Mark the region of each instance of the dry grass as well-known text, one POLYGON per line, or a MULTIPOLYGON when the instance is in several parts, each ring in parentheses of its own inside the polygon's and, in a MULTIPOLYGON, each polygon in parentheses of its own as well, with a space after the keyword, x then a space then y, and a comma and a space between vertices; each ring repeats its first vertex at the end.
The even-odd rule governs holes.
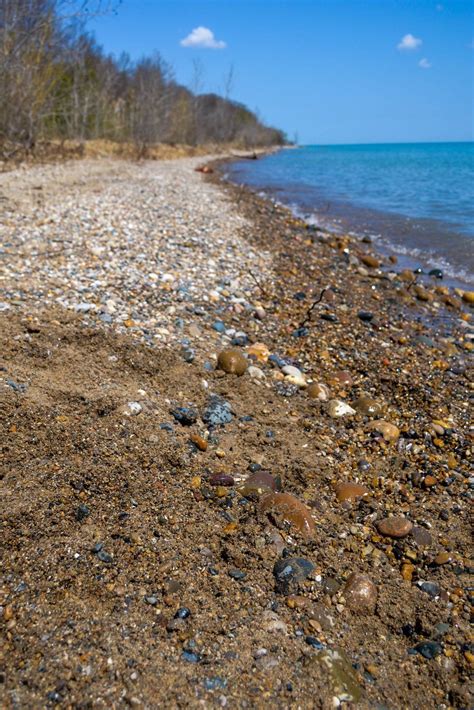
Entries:
POLYGON ((139 151, 136 145, 130 142, 119 142, 103 139, 82 142, 69 140, 65 141, 46 141, 38 144, 33 153, 13 147, 3 146, 3 160, 0 159, 0 172, 9 170, 21 164, 50 163, 82 158, 97 159, 109 157, 127 160, 138 160, 142 159, 159 160, 164 160, 200 156, 224 154, 244 150, 243 146, 232 144, 206 144, 198 146, 193 146, 181 144, 174 145, 162 144, 151 146, 144 151, 139 151))

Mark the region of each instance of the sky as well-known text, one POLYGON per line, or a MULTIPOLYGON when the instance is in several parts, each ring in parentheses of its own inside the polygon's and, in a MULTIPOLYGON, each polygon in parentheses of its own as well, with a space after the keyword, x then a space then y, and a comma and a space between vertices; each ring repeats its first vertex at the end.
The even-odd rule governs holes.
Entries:
POLYGON ((192 88, 223 93, 230 85, 232 98, 256 110, 264 121, 286 131, 288 137, 302 144, 327 144, 473 140, 474 0, 250 0, 122 0, 115 11, 91 21, 90 28, 106 52, 118 55, 125 50, 134 60, 157 51, 172 67, 177 81, 192 88))

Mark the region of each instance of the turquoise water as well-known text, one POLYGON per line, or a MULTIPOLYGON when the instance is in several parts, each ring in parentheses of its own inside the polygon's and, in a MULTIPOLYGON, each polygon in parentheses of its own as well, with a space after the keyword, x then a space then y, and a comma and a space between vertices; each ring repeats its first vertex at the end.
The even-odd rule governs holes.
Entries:
POLYGON ((381 246, 404 256, 413 265, 442 268, 446 275, 468 282, 474 281, 474 143, 429 143, 420 144, 347 145, 343 146, 311 146, 284 150, 256 161, 243 160, 229 165, 229 175, 232 180, 249 185, 292 207, 296 213, 321 226, 372 236, 381 246))

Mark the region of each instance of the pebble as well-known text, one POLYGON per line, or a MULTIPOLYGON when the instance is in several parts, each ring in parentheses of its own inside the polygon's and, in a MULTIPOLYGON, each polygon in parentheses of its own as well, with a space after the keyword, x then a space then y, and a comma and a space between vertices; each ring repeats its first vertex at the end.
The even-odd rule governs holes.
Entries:
POLYGON ((182 660, 183 660, 190 663, 198 663, 202 660, 200 654, 190 650, 184 650, 181 655, 182 660))
POLYGON ((177 407, 177 408, 170 410, 170 414, 183 426, 190 426, 196 423, 199 415, 197 410, 191 407, 177 407))
POLYGON ((197 434, 192 434, 190 437, 191 442, 201 451, 204 452, 207 450, 208 446, 208 441, 201 436, 197 434))
POLYGON ((230 474, 222 473, 217 473, 211 477, 209 482, 211 486, 221 486, 230 487, 234 486, 235 482, 234 478, 230 474))
POLYGON ((81 522, 90 515, 90 510, 86 504, 82 503, 82 504, 78 506, 75 516, 77 521, 81 522))
POLYGON ((434 558, 433 563, 438 566, 441 566, 446 564, 452 561, 452 555, 448 552, 445 551, 440 553, 434 558))
POLYGON ((382 406, 375 400, 364 396, 359 398, 353 402, 353 406, 358 413, 364 416, 373 417, 379 417, 382 412, 382 406))
POLYGON ((314 537, 315 531, 315 525, 309 509, 300 501, 290 494, 275 492, 264 496, 261 503, 261 507, 262 511, 269 513, 278 525, 290 525, 302 534, 306 538, 314 537))
POLYGON ((432 542, 432 536, 427 529, 419 526, 414 526, 411 531, 411 534, 414 540, 419 547, 427 547, 431 546, 432 542))
POLYGON ((241 377, 246 371, 248 366, 248 362, 247 360, 240 350, 234 349, 229 349, 220 352, 218 356, 217 367, 228 374, 234 374, 241 377))
POLYGON ((438 598, 441 593, 441 587, 436 583, 424 581, 424 582, 418 581, 418 585, 421 590, 433 598, 438 598))
POLYGON ((330 394, 330 390, 325 384, 321 383, 314 382, 309 385, 306 392, 308 396, 312 399, 317 399, 320 401, 325 402, 329 400, 330 394))
POLYGON ((362 254, 359 258, 362 263, 370 268, 378 268, 380 265, 380 261, 376 257, 366 254, 362 254))
POLYGON ((263 343, 258 342, 253 344, 247 348, 247 353, 250 358, 255 360, 263 364, 267 362, 270 356, 270 352, 267 346, 263 343))
POLYGON ((249 376, 253 379, 257 379, 260 380, 265 379, 265 375, 262 369, 258 367, 252 365, 250 366, 249 366, 247 371, 249 376))
POLYGON ((315 568, 313 563, 304 558, 292 557, 276 560, 274 565, 273 572, 276 582, 276 591, 287 596, 291 593, 297 593, 300 584, 312 573, 315 568))
POLYGON ((380 534, 393 538, 404 538, 410 533, 413 527, 413 523, 406 518, 401 516, 396 516, 390 517, 377 521, 376 526, 380 534))
POLYGON ((230 403, 218 395, 212 395, 209 399, 206 407, 203 413, 202 418, 205 423, 212 427, 223 426, 232 420, 233 416, 230 403))
POLYGON ((330 417, 335 418, 352 415, 356 414, 356 410, 354 409, 345 402, 337 399, 332 399, 334 400, 329 401, 328 408, 328 413, 330 417))
POLYGON ((351 388, 353 385, 353 380, 352 376, 350 372, 346 370, 341 370, 343 371, 338 371, 333 375, 332 379, 340 386, 346 388, 351 388))
POLYGON ((265 610, 263 614, 263 630, 270 632, 278 632, 287 633, 287 626, 285 622, 279 617, 277 613, 271 610, 265 610))
POLYGON ((374 613, 377 600, 377 587, 367 575, 358 573, 352 573, 347 580, 343 590, 343 594, 348 607, 357 612, 370 614, 374 613))
POLYGON ((442 652, 442 647, 440 643, 435 641, 425 641, 417 644, 414 648, 414 652, 421 654, 425 659, 431 660, 439 656, 442 652))
POLYGON ((362 310, 357 313, 359 319, 364 322, 368 322, 372 321, 374 316, 372 312, 362 310))
POLYGON ((300 388, 305 388, 307 385, 306 379, 302 372, 297 368, 291 365, 285 365, 282 369, 282 371, 285 376, 285 381, 295 385, 300 388))
POLYGON ((394 442, 398 439, 400 435, 400 431, 397 426, 383 420, 376 420, 369 423, 366 427, 368 431, 374 431, 382 435, 385 441, 390 442, 394 442))
POLYGON ((217 332, 220 333, 224 333, 226 329, 225 323, 222 321, 216 321, 212 324, 212 328, 217 332))
POLYGON ((271 493, 277 491, 277 481, 271 474, 263 470, 258 470, 249 476, 238 488, 239 493, 243 496, 248 496, 254 494, 261 495, 265 493, 271 493))
POLYGON ((310 662, 318 663, 322 672, 327 676, 338 705, 342 702, 356 703, 361 699, 362 691, 355 671, 346 655, 342 650, 327 648, 320 651, 311 658, 310 662))
POLYGON ((344 482, 336 485, 335 488, 336 497, 339 502, 349 501, 353 501, 371 494, 368 488, 360 484, 352 482, 344 482))

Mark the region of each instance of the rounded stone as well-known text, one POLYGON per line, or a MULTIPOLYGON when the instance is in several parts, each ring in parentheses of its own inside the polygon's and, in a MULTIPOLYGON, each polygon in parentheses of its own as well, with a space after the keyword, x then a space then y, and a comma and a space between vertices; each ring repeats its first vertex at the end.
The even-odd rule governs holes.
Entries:
POLYGON ((300 583, 304 581, 312 572, 315 569, 313 563, 303 558, 290 557, 277 560, 273 568, 273 572, 276 582, 276 586, 277 592, 282 593, 288 596, 291 592, 297 592, 300 583))
POLYGON ((364 497, 370 494, 369 489, 362 485, 354 482, 343 482, 336 485, 335 489, 336 497, 339 502, 352 501, 356 500, 359 498, 364 497))
POLYGON ((343 589, 343 593, 348 607, 355 611, 370 614, 374 612, 377 600, 377 587, 367 575, 358 573, 352 573, 347 580, 343 589))
POLYGON ((370 268, 378 268, 380 265, 380 261, 375 257, 371 255, 367 254, 364 254, 360 256, 360 260, 364 265, 369 267, 370 268))
POLYGON ((247 369, 248 363, 244 355, 238 349, 227 349, 229 350, 224 350, 219 353, 217 364, 218 368, 229 374, 233 374, 240 376, 244 374, 247 369))
POLYGON ((382 406, 375 400, 369 397, 362 396, 353 402, 353 406, 360 415, 371 417, 379 417, 382 412, 382 406))
POLYGON ((400 431, 397 426, 388 422, 384 420, 374 420, 367 425, 367 430, 371 431, 375 431, 383 436, 384 440, 388 442, 392 442, 397 441, 400 435, 400 431))
POLYGON ((330 417, 335 418, 356 414, 356 411, 345 402, 337 399, 334 399, 329 402, 328 407, 328 413, 330 417))
POLYGON ((404 538, 410 533, 413 527, 413 523, 403 516, 394 516, 392 517, 384 518, 376 523, 379 533, 385 536, 393 538, 404 538))
POLYGON ((328 401, 330 394, 329 388, 323 383, 318 383, 314 382, 309 385, 307 389, 307 395, 312 399, 317 399, 320 401, 324 402, 328 401))

